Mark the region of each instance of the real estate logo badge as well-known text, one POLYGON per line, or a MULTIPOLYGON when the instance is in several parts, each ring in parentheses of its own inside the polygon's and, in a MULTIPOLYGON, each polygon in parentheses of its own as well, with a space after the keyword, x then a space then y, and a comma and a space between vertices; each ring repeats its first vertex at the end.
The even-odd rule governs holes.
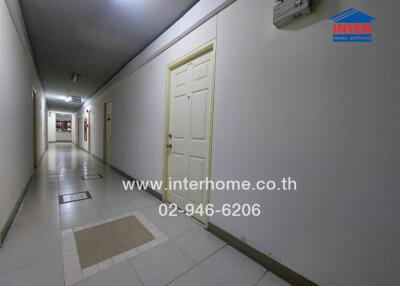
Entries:
POLYGON ((350 8, 330 18, 329 18, 333 23, 333 42, 372 42, 372 24, 375 18, 368 15, 360 11, 353 8, 350 8))

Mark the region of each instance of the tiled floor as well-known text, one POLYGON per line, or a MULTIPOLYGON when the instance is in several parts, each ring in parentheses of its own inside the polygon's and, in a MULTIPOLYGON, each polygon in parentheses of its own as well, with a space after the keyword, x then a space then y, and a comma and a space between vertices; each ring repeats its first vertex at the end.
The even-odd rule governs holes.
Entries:
POLYGON ((130 212, 139 211, 169 238, 167 241, 132 258, 78 282, 74 286, 90 285, 139 286, 177 285, 188 286, 227 285, 283 286, 288 285, 250 259, 235 250, 213 235, 203 229, 197 221, 182 215, 177 217, 160 217, 158 213, 158 200, 144 192, 123 190, 121 182, 124 178, 81 150, 68 143, 51 144, 42 160, 19 212, 0 252, 0 285, 14 286, 64 286, 64 270, 62 252, 61 231, 115 217, 130 212), (69 203, 59 206, 57 195, 89 191, 93 199, 69 203), (81 175, 100 173, 105 177, 97 180, 82 180, 81 175))

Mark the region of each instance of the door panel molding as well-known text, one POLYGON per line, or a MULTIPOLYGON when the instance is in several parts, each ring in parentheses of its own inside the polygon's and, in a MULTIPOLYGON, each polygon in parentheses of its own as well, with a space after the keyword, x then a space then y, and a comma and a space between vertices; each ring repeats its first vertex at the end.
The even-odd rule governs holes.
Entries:
MULTIPOLYGON (((171 63, 167 66, 165 105, 164 120, 163 165, 163 187, 162 198, 164 202, 168 201, 168 189, 167 191, 169 172, 168 168, 169 162, 169 150, 167 146, 170 141, 169 135, 170 125, 171 115, 171 110, 172 76, 172 72, 175 71, 175 75, 184 74, 185 70, 185 65, 193 61, 193 74, 195 77, 195 81, 193 81, 194 91, 201 94, 201 86, 204 84, 202 80, 208 76, 204 73, 209 69, 201 65, 205 62, 203 61, 198 61, 203 55, 210 54, 210 61, 206 64, 210 64, 211 77, 209 87, 210 103, 203 107, 205 109, 210 108, 206 124, 208 128, 208 148, 204 148, 208 158, 205 163, 207 172, 204 177, 211 177, 212 144, 213 126, 214 99, 215 87, 215 61, 216 41, 215 39, 196 49, 171 63)), ((178 93, 179 93, 181 88, 184 95, 184 80, 178 76, 175 76, 175 86, 178 93)), ((207 129, 203 126, 195 126, 197 132, 195 138, 191 138, 194 142, 197 137, 203 137, 201 133, 207 129)), ((210 196, 210 192, 208 189, 205 193, 205 202, 209 204, 210 196)), ((208 217, 205 217, 204 223, 207 228, 208 223, 208 217)), ((175 140, 175 145, 180 143, 175 140)))

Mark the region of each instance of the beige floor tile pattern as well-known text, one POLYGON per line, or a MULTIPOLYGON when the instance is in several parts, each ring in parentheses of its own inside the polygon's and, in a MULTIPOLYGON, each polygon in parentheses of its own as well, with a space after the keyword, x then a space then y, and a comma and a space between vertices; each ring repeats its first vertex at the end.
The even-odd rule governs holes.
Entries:
POLYGON ((240 281, 242 286, 268 285, 271 286, 286 285, 278 278, 271 275, 258 265, 233 249, 227 246, 205 230, 194 220, 183 215, 175 218, 161 217, 156 213, 160 202, 147 193, 138 191, 128 192, 123 190, 121 181, 126 179, 110 168, 72 144, 66 143, 50 144, 42 160, 30 185, 21 209, 0 252, 0 285, 15 286, 62 286, 66 285, 83 286, 123 286, 127 285, 138 286, 187 285, 230 285, 240 281), (89 267, 81 268, 73 232, 133 215, 142 223, 156 239, 89 267), (58 201, 58 195, 89 190, 93 198, 90 202, 73 202, 60 208, 58 201), (104 179, 82 181, 82 174, 102 174, 104 179), (228 277, 239 277, 232 284, 228 277))
POLYGON ((129 216, 114 221, 102 224, 75 232, 75 239, 79 256, 80 264, 84 268, 94 265, 135 248, 153 240, 154 236, 133 216, 129 216))
POLYGON ((134 211, 114 218, 106 219, 94 223, 65 230, 62 233, 62 242, 65 285, 70 285, 99 273, 111 267, 134 257, 138 254, 151 249, 168 240, 168 238, 143 215, 138 211, 134 211), (119 239, 115 238, 119 235, 119 239))

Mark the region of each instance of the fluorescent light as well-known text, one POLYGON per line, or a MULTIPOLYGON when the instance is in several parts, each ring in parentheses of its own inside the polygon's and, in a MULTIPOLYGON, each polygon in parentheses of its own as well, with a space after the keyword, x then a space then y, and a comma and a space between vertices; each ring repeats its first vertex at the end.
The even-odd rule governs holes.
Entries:
POLYGON ((62 94, 46 93, 46 98, 53 100, 63 100, 63 102, 66 98, 66 96, 62 94))
POLYGON ((74 83, 76 83, 78 79, 78 74, 74 73, 72 77, 73 84, 74 83))

